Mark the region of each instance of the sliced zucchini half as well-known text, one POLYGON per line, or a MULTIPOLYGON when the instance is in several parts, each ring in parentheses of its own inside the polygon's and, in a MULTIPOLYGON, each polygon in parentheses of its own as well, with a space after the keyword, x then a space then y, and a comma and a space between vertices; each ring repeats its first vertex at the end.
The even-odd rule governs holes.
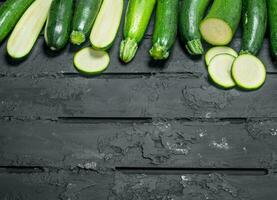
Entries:
POLYGON ((263 63, 256 57, 252 55, 248 54, 245 54, 238 56, 235 60, 232 67, 232 75, 234 80, 238 86, 244 89, 249 90, 253 90, 257 89, 263 85, 266 79, 266 69, 263 63))
POLYGON ((90 35, 90 39, 92 46, 96 49, 100 49, 105 50, 111 47, 112 43, 113 43, 116 36, 119 28, 123 10, 124 3, 123 0, 104 0, 98 15, 94 24, 90 35))
POLYGON ((215 55, 224 54, 229 54, 235 57, 239 56, 238 55, 238 53, 236 51, 229 47, 225 46, 216 46, 218 47, 214 47, 210 49, 209 49, 205 55, 205 61, 208 66, 213 57, 217 56, 215 55))
POLYGON ((94 75, 98 74, 102 72, 108 67, 110 60, 108 53, 104 51, 96 50, 90 47, 86 47, 77 52, 74 57, 74 64, 77 70, 82 73, 89 75, 94 75))
POLYGON ((233 87, 236 85, 232 78, 231 71, 232 65, 235 59, 235 57, 229 54, 220 54, 213 57, 208 66, 208 71, 209 75, 213 82, 217 84, 217 85, 226 89, 228 89, 233 87))

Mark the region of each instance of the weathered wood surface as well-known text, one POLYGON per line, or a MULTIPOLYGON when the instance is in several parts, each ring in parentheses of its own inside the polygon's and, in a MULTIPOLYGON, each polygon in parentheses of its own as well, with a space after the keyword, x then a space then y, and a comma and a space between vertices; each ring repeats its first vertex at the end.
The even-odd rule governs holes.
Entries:
POLYGON ((277 117, 276 101, 277 99, 277 89, 276 91, 277 80, 275 75, 269 75, 265 84, 261 89, 253 92, 246 92, 235 89, 226 91, 216 88, 208 81, 206 77, 200 77, 193 75, 165 75, 145 76, 136 75, 127 77, 101 76, 96 78, 66 77, 62 78, 56 77, 29 77, 17 78, 5 77, 0 79, 0 116, 21 116, 46 118, 69 117, 151 117, 178 118, 232 118, 277 117))
POLYGON ((200 175, 190 175, 186 174, 182 175, 144 175, 134 174, 128 175, 120 173, 116 173, 113 175, 98 175, 93 172, 80 171, 78 172, 59 171, 55 172, 47 172, 31 174, 20 174, 8 173, 0 174, 0 194, 2 199, 9 199, 32 200, 43 199, 41 200, 56 199, 66 200, 71 199, 77 200, 98 199, 126 200, 135 199, 153 200, 151 199, 174 199, 178 200, 189 199, 196 200, 209 199, 220 200, 224 199, 229 200, 238 200, 236 199, 246 200, 275 199, 277 193, 276 189, 277 179, 276 175, 264 176, 226 176, 218 174, 200 175))
POLYGON ((114 122, 104 121, 71 122, 34 121, 2 120, 0 124, 1 129, 0 136, 0 166, 42 166, 71 169, 84 169, 100 171, 108 171, 118 167, 157 167, 190 168, 248 168, 267 169, 271 171, 277 171, 277 159, 276 155, 277 149, 277 122, 270 120, 261 120, 242 122, 233 121, 215 122, 203 122, 169 121, 162 120, 133 122, 129 121, 114 122))

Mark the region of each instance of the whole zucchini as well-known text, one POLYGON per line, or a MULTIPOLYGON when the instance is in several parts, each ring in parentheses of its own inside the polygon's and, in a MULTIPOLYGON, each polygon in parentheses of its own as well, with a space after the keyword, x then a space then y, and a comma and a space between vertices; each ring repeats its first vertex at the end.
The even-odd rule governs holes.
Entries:
POLYGON ((70 38, 71 39, 71 43, 78 45, 82 44, 90 34, 92 27, 100 8, 102 3, 102 0, 78 0, 75 7, 73 21, 72 30, 70 38))
POLYGON ((173 46, 176 39, 177 31, 178 10, 178 6, 179 0, 157 0, 156 18, 153 38, 152 41, 152 45, 153 45, 150 51, 150 55, 156 60, 160 60, 168 58, 170 49, 173 46))
POLYGON ((71 19, 73 11, 73 0, 53 0, 49 13, 45 29, 45 35, 44 33, 46 43, 51 50, 59 50, 63 48, 67 43, 69 38, 71 25, 71 19))
POLYGON ((129 0, 125 18, 124 29, 124 34, 123 32, 124 39, 121 43, 120 48, 120 57, 122 61, 126 63, 131 61, 134 57, 138 48, 138 43, 140 42, 144 35, 150 20, 156 1, 157 0, 129 0))
POLYGON ((0 43, 4 40, 6 36, 10 33, 20 18, 26 10, 34 1, 35 0, 6 0, 0 8, 0 43))
POLYGON ((277 0, 268 0, 268 4, 269 20, 270 35, 270 39, 272 54, 277 61, 277 0))
POLYGON ((267 23, 267 11, 266 0, 243 0, 243 32, 241 54, 245 53, 249 53, 255 55, 258 53, 261 48, 263 44, 264 36, 266 31, 267 23))
POLYGON ((181 0, 180 9, 179 27, 180 31, 180 35, 182 42, 186 43, 186 48, 190 54, 195 55, 199 55, 203 54, 204 50, 201 41, 201 36, 199 28, 199 25, 210 2, 210 0, 181 0))
POLYGON ((214 0, 211 8, 207 16, 201 21, 200 26, 200 31, 204 39, 209 43, 213 45, 226 45, 232 40, 233 36, 236 31, 240 21, 241 15, 242 4, 242 0, 214 0))

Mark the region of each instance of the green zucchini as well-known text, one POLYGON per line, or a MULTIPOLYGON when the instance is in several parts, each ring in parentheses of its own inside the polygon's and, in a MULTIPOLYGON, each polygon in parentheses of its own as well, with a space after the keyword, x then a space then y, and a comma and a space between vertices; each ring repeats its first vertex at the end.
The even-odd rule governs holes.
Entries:
POLYGON ((91 31, 94 22, 101 6, 102 2, 102 0, 80 0, 76 1, 76 7, 75 7, 73 20, 71 36, 70 35, 71 43, 74 44, 79 45, 86 41, 86 39, 89 35, 91 31))
POLYGON ((269 20, 270 35, 270 39, 272 54, 277 61, 277 0, 268 0, 268 4, 269 20))
POLYGON ((267 11, 266 0, 243 0, 243 32, 241 54, 248 53, 255 55, 258 53, 261 48, 263 44, 264 36, 266 31, 267 23, 267 11))
POLYGON ((94 75, 98 74, 102 72, 108 67, 110 60, 108 53, 104 51, 96 50, 90 47, 85 47, 87 48, 82 49, 75 54, 74 59, 74 64, 77 70, 82 73, 86 75, 94 75))
POLYGON ((200 26, 200 31, 204 40, 213 45, 227 45, 232 39, 236 31, 240 21, 241 15, 242 4, 242 0, 214 0, 211 8, 207 16, 201 21, 200 26))
POLYGON ((95 49, 100 49, 104 50, 110 48, 113 43, 118 31, 122 15, 123 10, 124 2, 123 0, 104 0, 102 4, 101 8, 93 26, 90 36, 90 40, 92 45, 95 49))
POLYGON ((235 60, 232 67, 232 76, 237 85, 241 88, 247 90, 253 90, 257 89, 263 85, 266 79, 266 70, 264 64, 256 57, 250 54, 245 54, 238 56, 235 60))
POLYGON ((208 66, 208 72, 210 77, 213 81, 215 83, 219 86, 224 88, 227 89, 234 87, 236 85, 232 78, 231 71, 232 65, 235 59, 235 57, 229 54, 220 54, 213 57, 208 66))
POLYGON ((138 43, 140 42, 144 35, 150 20, 153 10, 155 6, 156 0, 129 0, 125 18, 124 28, 123 35, 124 39, 121 43, 120 48, 120 57, 123 62, 127 63, 131 61, 134 57, 137 51, 138 47, 138 43))
POLYGON ((59 50, 63 48, 67 43, 69 38, 71 25, 71 18, 73 11, 73 0, 53 0, 52 4, 51 5, 48 17, 45 29, 45 33, 44 35, 46 43, 51 50, 59 50))
POLYGON ((16 25, 13 31, 12 32, 7 45, 7 51, 8 53, 12 58, 19 59, 24 57, 27 56, 33 47, 43 27, 47 18, 48 12, 50 8, 52 1, 53 0, 36 0, 26 11, 16 25))
POLYGON ((181 0, 180 9, 179 23, 180 35, 182 42, 186 43, 186 48, 190 54, 195 55, 199 55, 203 54, 204 50, 201 41, 201 36, 199 28, 199 25, 210 2, 210 0, 181 0))
POLYGON ((156 18, 153 38, 152 41, 152 45, 153 45, 150 51, 150 55, 156 60, 158 60, 167 59, 169 55, 169 52, 171 48, 174 44, 176 39, 177 33, 178 8, 178 5, 179 1, 177 0, 157 0, 156 18))
POLYGON ((28 7, 32 4, 34 0, 6 0, 0 8, 0 44, 12 30, 20 18, 28 7))

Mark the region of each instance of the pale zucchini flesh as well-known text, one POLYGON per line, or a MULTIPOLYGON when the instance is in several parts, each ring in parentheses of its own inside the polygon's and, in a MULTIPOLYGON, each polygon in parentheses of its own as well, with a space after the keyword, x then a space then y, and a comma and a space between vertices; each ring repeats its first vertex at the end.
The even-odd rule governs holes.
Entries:
POLYGON ((266 70, 264 64, 256 57, 252 55, 248 54, 243 54, 236 58, 233 64, 232 71, 232 75, 234 80, 239 87, 248 90, 252 90, 257 89, 263 85, 266 79, 266 70))
POLYGON ((203 38, 209 43, 213 45, 225 45, 229 43, 232 40, 233 34, 231 27, 224 21, 220 19, 212 18, 207 18, 209 19, 205 19, 200 25, 200 28, 202 35, 203 38))
POLYGON ((228 89, 234 87, 235 85, 235 83, 232 78, 231 71, 232 66, 233 62, 235 59, 235 57, 229 54, 219 54, 212 58, 208 67, 208 71, 209 75, 213 82, 220 86, 221 87, 228 89))
POLYGON ((210 49, 209 49, 205 55, 205 61, 208 66, 210 62, 213 57, 220 54, 229 54, 235 57, 239 56, 238 55, 238 53, 236 51, 229 47, 225 46, 216 46, 218 47, 214 47, 210 49))
POLYGON ((108 49, 112 44, 115 38, 118 31, 122 15, 124 3, 123 0, 104 0, 100 9, 100 11, 93 26, 90 36, 90 40, 92 45, 95 49, 108 49))
POLYGON ((52 0, 36 0, 26 11, 19 21, 18 22, 13 31, 8 41, 7 47, 7 51, 9 55, 13 58, 18 59, 22 58, 29 54, 35 43, 43 27, 45 22, 48 15, 48 12, 52 2, 52 0))
POLYGON ((100 50, 94 50, 94 49, 90 47, 85 47, 87 48, 82 49, 74 55, 74 64, 77 70, 81 72, 82 73, 89 75, 93 75, 98 74, 102 72, 108 67, 110 60, 108 53, 104 51, 100 50))

